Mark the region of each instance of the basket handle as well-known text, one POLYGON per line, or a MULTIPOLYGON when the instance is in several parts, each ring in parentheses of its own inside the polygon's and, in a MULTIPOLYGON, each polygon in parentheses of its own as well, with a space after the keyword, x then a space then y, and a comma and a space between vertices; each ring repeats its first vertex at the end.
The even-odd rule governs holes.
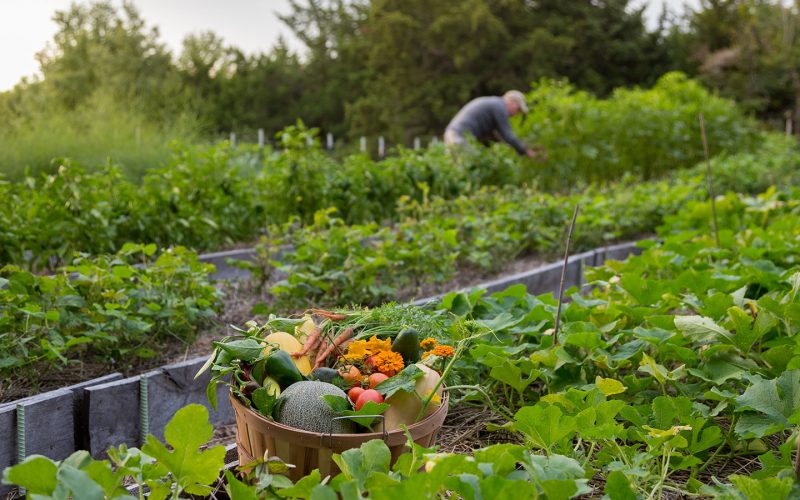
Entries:
POLYGON ((324 439, 327 434, 329 441, 328 448, 332 448, 333 425, 335 421, 346 419, 361 418, 375 418, 380 419, 382 426, 382 439, 387 442, 388 438, 388 433, 385 426, 385 419, 384 415, 377 414, 375 415, 363 415, 341 416, 333 417, 330 422, 329 430, 327 433, 323 433, 320 437, 320 446, 324 446, 324 439))

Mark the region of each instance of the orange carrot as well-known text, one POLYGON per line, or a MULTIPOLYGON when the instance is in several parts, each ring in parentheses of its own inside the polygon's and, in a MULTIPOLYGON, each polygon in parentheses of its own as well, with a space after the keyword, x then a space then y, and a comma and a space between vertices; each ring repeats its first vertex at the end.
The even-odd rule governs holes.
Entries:
POLYGON ((315 368, 322 366, 325 361, 336 348, 346 341, 352 336, 353 332, 352 328, 346 328, 340 335, 336 337, 332 343, 326 344, 325 348, 319 350, 320 354, 316 357, 315 368))
POLYGON ((328 349, 329 342, 328 337, 324 337, 320 343, 315 362, 313 369, 323 366, 325 358, 321 355, 328 349))
POLYGON ((341 313, 335 313, 330 311, 319 309, 311 309, 310 312, 326 318, 333 321, 344 320, 347 316, 341 313))
POLYGON ((304 345, 301 351, 293 353, 292 354, 293 357, 300 357, 306 355, 314 349, 320 343, 321 339, 321 328, 316 328, 312 334, 308 336, 304 345))

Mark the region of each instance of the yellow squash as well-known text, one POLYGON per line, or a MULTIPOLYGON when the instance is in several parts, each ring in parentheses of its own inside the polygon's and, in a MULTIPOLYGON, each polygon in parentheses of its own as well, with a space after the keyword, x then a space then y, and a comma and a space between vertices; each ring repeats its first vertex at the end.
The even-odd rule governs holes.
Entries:
MULTIPOLYGON (((417 379, 415 390, 419 396, 403 391, 398 391, 384 401, 389 407, 384 414, 386 430, 391 431, 399 428, 403 424, 409 426, 413 424, 422 407, 422 401, 428 396, 439 381, 440 375, 434 370, 421 364, 415 365, 426 373, 417 379)), ((426 409, 423 419, 433 413, 441 404, 442 386, 437 391, 438 397, 434 398, 426 409)), ((377 423, 378 431, 381 425, 377 423)))
MULTIPOLYGON (((276 344, 280 349, 289 353, 290 354, 301 351, 303 347, 300 341, 289 333, 283 332, 274 332, 265 337, 265 341, 271 344, 276 344)), ((307 376, 311 371, 311 363, 308 356, 302 356, 300 357, 292 357, 293 361, 297 368, 303 376, 307 376)), ((267 352, 270 348, 269 346, 266 348, 267 352)))

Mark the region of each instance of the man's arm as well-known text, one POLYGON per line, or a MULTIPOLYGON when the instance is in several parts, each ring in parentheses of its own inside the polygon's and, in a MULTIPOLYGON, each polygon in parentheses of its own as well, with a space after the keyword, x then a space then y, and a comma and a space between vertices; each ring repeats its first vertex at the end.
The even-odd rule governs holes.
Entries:
POLYGON ((507 114, 504 109, 498 109, 495 113, 498 131, 503 140, 512 146, 520 155, 524 155, 528 154, 528 149, 523 142, 519 140, 513 132, 507 114))

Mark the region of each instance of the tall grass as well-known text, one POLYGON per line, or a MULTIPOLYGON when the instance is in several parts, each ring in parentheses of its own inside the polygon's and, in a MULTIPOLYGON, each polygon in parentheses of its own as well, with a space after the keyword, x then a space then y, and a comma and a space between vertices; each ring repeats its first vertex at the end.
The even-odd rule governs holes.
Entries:
POLYGON ((42 109, 18 119, 15 123, 0 130, 0 174, 11 180, 19 180, 27 173, 33 175, 43 172, 55 172, 59 164, 58 158, 69 158, 92 170, 112 162, 121 168, 128 178, 139 179, 147 169, 165 164, 169 158, 173 141, 192 143, 199 139, 199 127, 196 119, 187 114, 177 116, 168 123, 157 124, 146 119, 143 113, 126 107, 105 96, 93 96, 84 106, 69 112, 58 110, 42 109))

